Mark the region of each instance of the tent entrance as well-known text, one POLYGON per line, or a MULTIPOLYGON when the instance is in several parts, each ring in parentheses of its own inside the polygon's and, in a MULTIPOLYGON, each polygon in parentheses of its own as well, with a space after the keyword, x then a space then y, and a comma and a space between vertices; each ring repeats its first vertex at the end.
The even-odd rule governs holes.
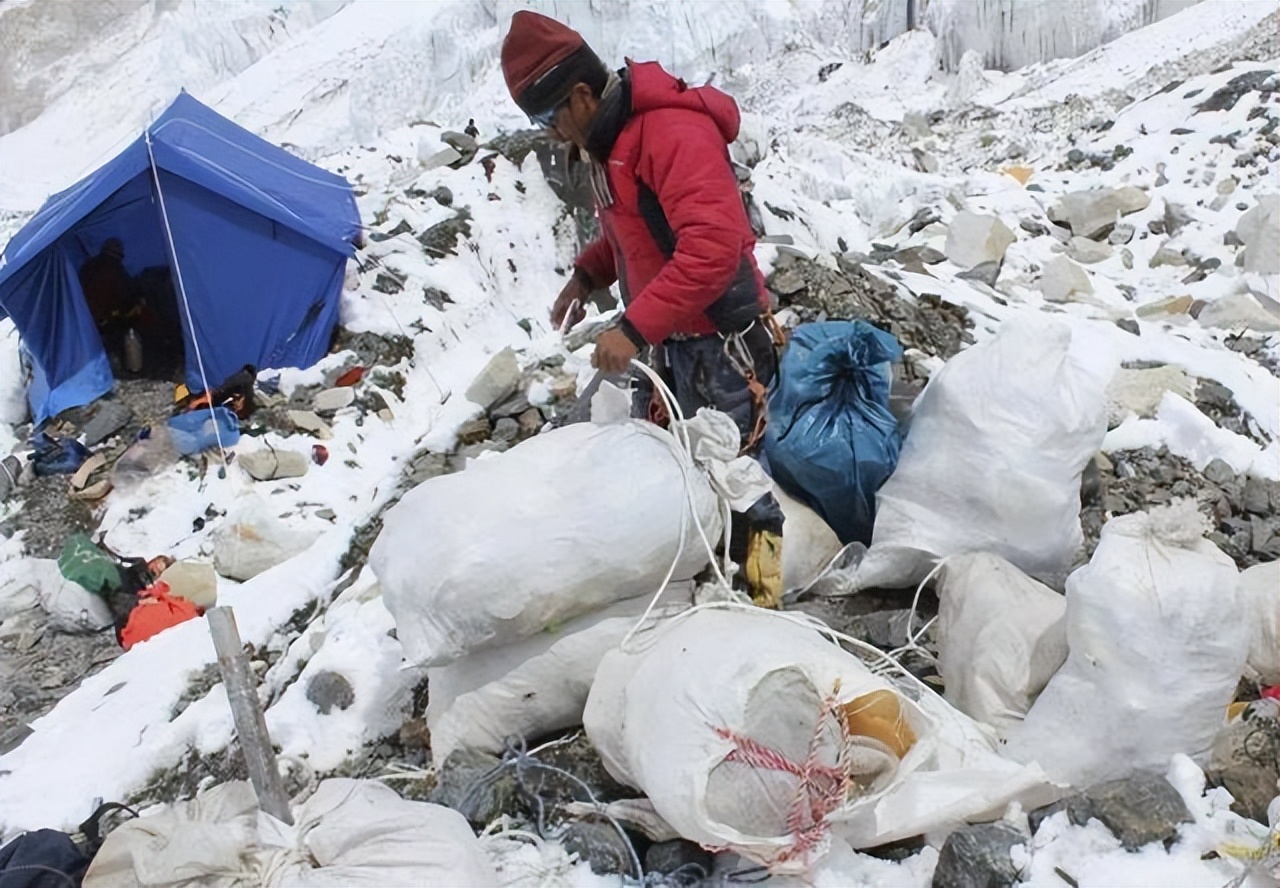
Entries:
POLYGON ((119 378, 148 378, 181 381, 184 362, 183 334, 179 307, 160 212, 148 174, 133 178, 65 234, 60 244, 75 265, 82 295, 110 362, 112 373, 119 378))

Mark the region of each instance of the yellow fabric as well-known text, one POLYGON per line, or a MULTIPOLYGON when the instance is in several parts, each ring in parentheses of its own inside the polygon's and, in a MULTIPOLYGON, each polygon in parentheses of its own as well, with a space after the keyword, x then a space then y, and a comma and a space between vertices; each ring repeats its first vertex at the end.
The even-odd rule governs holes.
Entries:
POLYGON ((780 609, 782 602, 782 536, 766 530, 753 530, 749 536, 747 553, 743 569, 748 589, 754 603, 758 606, 771 609, 780 609))

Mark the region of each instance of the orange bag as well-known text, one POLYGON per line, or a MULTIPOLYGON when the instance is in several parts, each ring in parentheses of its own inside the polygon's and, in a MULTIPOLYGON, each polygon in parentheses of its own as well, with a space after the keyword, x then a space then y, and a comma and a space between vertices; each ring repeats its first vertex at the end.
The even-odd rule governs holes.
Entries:
POLYGON ((202 611, 186 599, 169 595, 169 586, 165 583, 157 582, 139 594, 139 602, 129 614, 126 624, 120 634, 121 646, 127 651, 135 644, 149 639, 170 627, 202 615, 202 611))

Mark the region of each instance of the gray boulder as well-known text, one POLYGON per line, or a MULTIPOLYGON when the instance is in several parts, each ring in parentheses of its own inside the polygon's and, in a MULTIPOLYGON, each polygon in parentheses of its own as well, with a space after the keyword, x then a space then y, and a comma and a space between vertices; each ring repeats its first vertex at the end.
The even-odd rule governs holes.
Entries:
POLYGON ((967 270, 986 263, 1001 263, 1007 248, 1017 239, 1014 234, 998 217, 963 211, 956 215, 949 226, 944 251, 948 259, 967 270))
POLYGON ((1011 852, 1014 847, 1028 842, 1029 838, 1009 824, 997 822, 963 827, 951 833, 941 851, 931 884, 933 888, 1010 888, 1019 880, 1019 872, 1012 860, 1011 852))
POLYGON ((1069 226, 1073 235, 1091 238, 1103 237, 1109 234, 1119 217, 1143 210, 1150 204, 1150 197, 1141 189, 1131 186, 1118 189, 1107 188, 1070 193, 1065 195, 1049 209, 1048 216, 1052 221, 1069 226))
POLYGON ((487 410, 514 394, 521 381, 520 367, 514 351, 508 347, 495 354, 481 372, 467 389, 465 395, 467 399, 487 410))

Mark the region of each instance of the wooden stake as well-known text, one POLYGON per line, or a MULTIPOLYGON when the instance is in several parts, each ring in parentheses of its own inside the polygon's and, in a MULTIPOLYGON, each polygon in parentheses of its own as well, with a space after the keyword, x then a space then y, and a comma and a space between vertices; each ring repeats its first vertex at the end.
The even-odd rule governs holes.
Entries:
POLYGON ((260 809, 286 824, 293 825, 288 799, 284 791, 253 677, 239 636, 232 609, 228 607, 214 607, 206 613, 218 659, 218 665, 227 693, 241 747, 260 809))

